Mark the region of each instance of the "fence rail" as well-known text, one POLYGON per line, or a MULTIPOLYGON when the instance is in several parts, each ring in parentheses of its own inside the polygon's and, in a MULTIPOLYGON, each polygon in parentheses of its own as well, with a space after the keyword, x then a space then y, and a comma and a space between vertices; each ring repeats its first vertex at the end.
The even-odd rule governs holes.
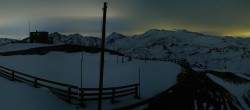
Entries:
MULTIPOLYGON (((113 103, 117 102, 114 100, 117 98, 118 98, 130 95, 134 95, 135 98, 139 98, 139 94, 138 91, 140 84, 134 84, 130 85, 118 87, 104 88, 103 89, 103 99, 110 99, 112 104, 113 103)), ((81 91, 81 94, 78 95, 82 98, 80 100, 81 102, 88 101, 98 100, 98 93, 99 89, 97 88, 79 88, 79 91, 81 91)))
MULTIPOLYGON (((85 103, 83 102, 89 101, 93 101, 98 100, 99 90, 99 88, 80 88, 77 86, 72 85, 53 81, 33 76, 23 73, 4 67, 0 66, 0 76, 13 81, 17 81, 25 83, 33 86, 36 88, 40 87, 44 87, 48 88, 51 92, 55 94, 61 98, 69 102, 69 103, 76 104, 85 105, 85 103)), ((135 98, 139 98, 140 92, 139 94, 139 90, 140 84, 131 84, 133 85, 128 85, 124 86, 116 87, 103 88, 103 100, 106 99, 110 99, 111 103, 115 103, 117 98, 124 97, 130 95, 134 95, 135 98)))
MULTIPOLYGON (((158 61, 171 62, 177 64, 181 66, 181 73, 179 75, 182 75, 186 73, 191 70, 192 70, 191 66, 190 65, 186 59, 178 59, 162 58, 147 58, 133 57, 133 58, 141 60, 144 60, 146 64, 147 61, 158 61)), ((113 109, 114 110, 129 110, 137 108, 143 106, 148 105, 150 102, 154 97, 154 96, 150 98, 136 103, 121 107, 113 109)), ((177 75, 177 80, 179 80, 181 79, 178 79, 178 77, 177 75)))

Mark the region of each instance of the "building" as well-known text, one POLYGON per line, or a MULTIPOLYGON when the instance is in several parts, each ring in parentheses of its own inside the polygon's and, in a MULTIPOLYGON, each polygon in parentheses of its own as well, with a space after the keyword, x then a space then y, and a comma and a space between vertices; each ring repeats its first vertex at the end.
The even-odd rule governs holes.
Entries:
POLYGON ((48 36, 48 32, 41 32, 35 31, 37 32, 30 32, 30 43, 52 43, 52 39, 48 36))

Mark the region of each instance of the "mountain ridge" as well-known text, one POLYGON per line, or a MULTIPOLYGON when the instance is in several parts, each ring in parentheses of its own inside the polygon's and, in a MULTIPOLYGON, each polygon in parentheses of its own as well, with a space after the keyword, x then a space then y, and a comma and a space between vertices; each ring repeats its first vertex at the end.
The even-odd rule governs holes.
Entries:
MULTIPOLYGON (((179 59, 183 58, 188 60, 187 61, 191 63, 192 67, 199 69, 213 69, 223 71, 229 71, 242 73, 246 73, 250 72, 250 71, 246 65, 250 59, 250 38, 242 38, 224 37, 212 36, 186 30, 167 30, 151 29, 140 35, 128 36, 113 32, 108 36, 106 38, 106 46, 105 48, 117 51, 126 55, 126 56, 148 58, 168 58, 179 59), (236 66, 233 63, 240 64, 236 66)), ((79 45, 95 47, 99 47, 101 44, 101 38, 90 36, 84 36, 77 34, 63 35, 57 32, 49 34, 49 37, 53 37, 53 44, 64 44, 79 45)), ((26 43, 29 39, 25 39, 26 43)))

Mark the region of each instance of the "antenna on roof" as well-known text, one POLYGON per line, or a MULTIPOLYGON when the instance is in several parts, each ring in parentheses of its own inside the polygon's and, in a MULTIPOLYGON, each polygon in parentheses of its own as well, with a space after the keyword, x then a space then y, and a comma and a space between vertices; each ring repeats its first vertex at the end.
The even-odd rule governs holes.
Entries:
POLYGON ((28 37, 30 37, 30 18, 28 24, 29 25, 28 30, 28 37))
POLYGON ((30 32, 30 18, 29 20, 29 34, 30 32))

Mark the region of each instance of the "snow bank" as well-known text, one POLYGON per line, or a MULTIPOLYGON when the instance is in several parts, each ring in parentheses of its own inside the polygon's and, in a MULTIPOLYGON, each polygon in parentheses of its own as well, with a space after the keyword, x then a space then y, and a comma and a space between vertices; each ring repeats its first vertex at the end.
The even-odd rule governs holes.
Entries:
POLYGON ((4 46, 0 46, 0 52, 6 52, 11 51, 24 50, 32 48, 41 47, 50 46, 53 44, 46 44, 32 43, 18 43, 14 44, 9 44, 4 46))

